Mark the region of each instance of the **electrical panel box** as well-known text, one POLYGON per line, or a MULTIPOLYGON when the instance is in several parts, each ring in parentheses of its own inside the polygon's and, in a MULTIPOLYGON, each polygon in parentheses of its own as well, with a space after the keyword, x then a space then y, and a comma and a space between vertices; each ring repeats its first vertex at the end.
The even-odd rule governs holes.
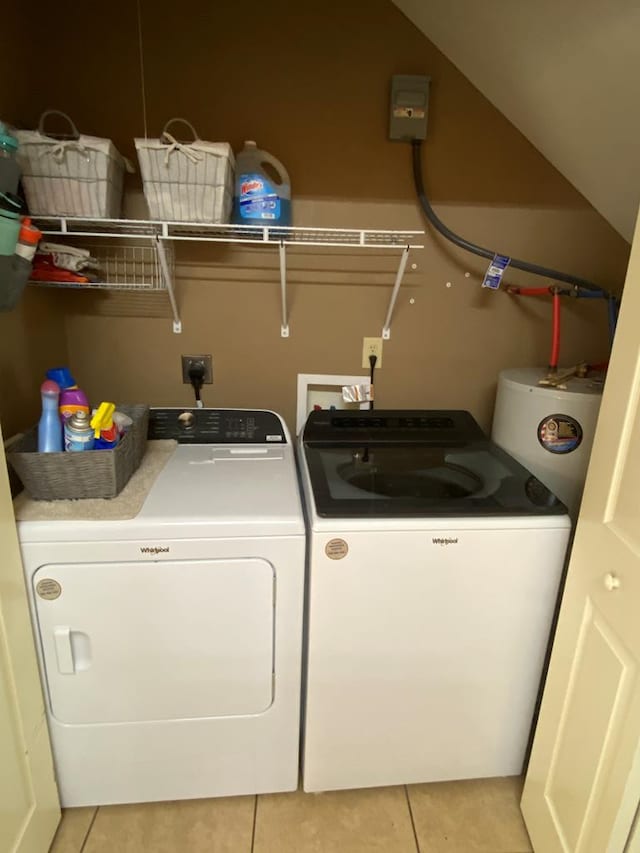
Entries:
POLYGON ((430 77, 421 75, 394 75, 391 80, 389 139, 400 141, 422 140, 426 139, 430 77))

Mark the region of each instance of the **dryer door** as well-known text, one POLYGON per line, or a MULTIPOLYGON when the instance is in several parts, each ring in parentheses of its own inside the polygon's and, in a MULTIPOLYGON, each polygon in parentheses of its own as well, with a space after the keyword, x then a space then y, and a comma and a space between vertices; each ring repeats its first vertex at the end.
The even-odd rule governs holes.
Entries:
POLYGON ((64 723, 121 722, 255 714, 265 711, 272 702, 274 595, 274 571, 270 563, 260 558, 203 561, 45 565, 34 574, 33 585, 49 702, 54 718, 64 723))

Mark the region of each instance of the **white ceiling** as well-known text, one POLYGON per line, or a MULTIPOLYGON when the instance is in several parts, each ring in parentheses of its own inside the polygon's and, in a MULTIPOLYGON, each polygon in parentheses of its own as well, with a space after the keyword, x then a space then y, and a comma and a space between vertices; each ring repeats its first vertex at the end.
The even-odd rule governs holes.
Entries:
POLYGON ((640 0, 394 0, 395 4, 530 141, 576 187, 622 236, 631 242, 640 194, 640 0))

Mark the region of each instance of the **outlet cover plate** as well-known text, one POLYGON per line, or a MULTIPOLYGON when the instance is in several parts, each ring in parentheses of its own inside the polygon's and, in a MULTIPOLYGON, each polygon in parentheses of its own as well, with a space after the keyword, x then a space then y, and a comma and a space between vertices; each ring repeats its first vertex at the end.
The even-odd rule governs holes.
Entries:
POLYGON ((191 364, 201 362, 205 370, 204 384, 213 384, 212 354, 204 355, 182 355, 181 357, 183 384, 190 384, 189 371, 191 364))
POLYGON ((369 355, 376 355, 377 359, 376 366, 376 371, 382 367, 382 361, 383 339, 379 337, 363 337, 362 362, 362 367, 368 370, 370 369, 369 355))

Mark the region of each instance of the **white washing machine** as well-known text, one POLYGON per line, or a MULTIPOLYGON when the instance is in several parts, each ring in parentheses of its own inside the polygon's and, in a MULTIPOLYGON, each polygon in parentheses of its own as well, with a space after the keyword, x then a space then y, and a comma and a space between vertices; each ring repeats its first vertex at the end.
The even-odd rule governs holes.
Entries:
POLYGON ((566 508, 533 476, 487 439, 468 412, 318 412, 311 413, 301 439, 301 464, 308 519, 308 624, 303 749, 303 785, 310 791, 511 775, 521 773, 539 689, 570 529, 566 508))
POLYGON ((73 806, 191 798, 292 790, 297 787, 305 534, 293 449, 285 424, 276 414, 267 411, 152 409, 149 438, 176 438, 180 442, 156 480, 136 518, 116 520, 35 520, 18 522, 19 533, 62 805, 73 806))

